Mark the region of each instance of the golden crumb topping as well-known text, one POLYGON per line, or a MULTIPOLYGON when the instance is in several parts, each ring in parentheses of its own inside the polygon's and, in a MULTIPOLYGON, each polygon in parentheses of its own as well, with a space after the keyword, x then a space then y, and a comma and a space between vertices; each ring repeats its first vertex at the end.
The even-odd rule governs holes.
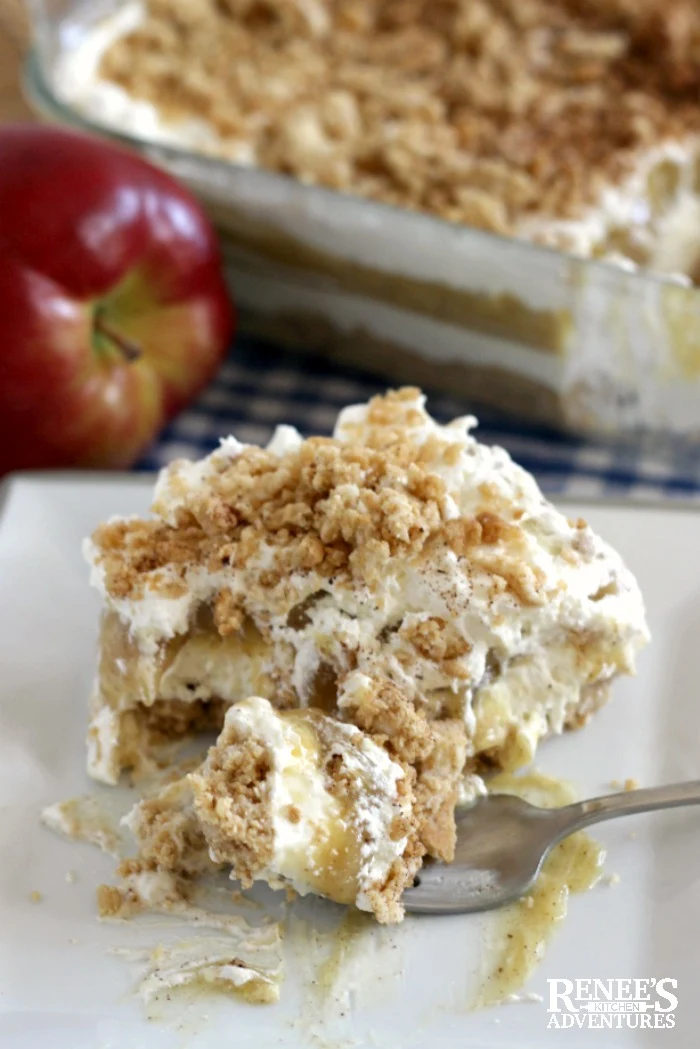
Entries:
MULTIPOLYGON (((225 459, 208 474, 206 482, 188 489, 179 484, 176 463, 170 490, 179 493, 175 527, 160 520, 116 520, 100 526, 93 535, 108 594, 114 598, 141 598, 144 586, 169 598, 187 593, 186 572, 193 566, 204 566, 210 572, 251 573, 250 587, 265 591, 267 602, 299 610, 297 589, 290 584, 290 575, 307 573, 380 591, 388 560, 397 557, 416 559, 431 557, 439 547, 448 548, 491 577, 494 593, 508 592, 523 605, 539 605, 545 597, 544 575, 520 557, 525 539, 520 523, 508 522, 488 508, 455 519, 444 478, 434 471, 442 463, 453 464, 453 442, 433 436, 420 443, 412 432, 424 419, 415 407, 417 391, 409 388, 373 398, 363 430, 362 445, 335 438, 310 438, 282 456, 258 447, 245 446, 233 460, 225 459), (272 558, 262 556, 263 549, 272 551, 272 558)), ((418 652, 453 662, 470 650, 441 619, 433 619, 412 627, 407 637, 418 652)), ((214 621, 222 636, 240 629, 244 619, 240 598, 224 586, 214 600, 214 621)), ((352 424, 344 428, 344 437, 352 436, 352 424)))
POLYGON ((156 105, 167 119, 206 119, 220 136, 229 156, 318 184, 498 232, 517 232, 518 221, 531 214, 570 218, 595 203, 604 184, 624 178, 640 153, 665 138, 684 137, 700 129, 700 7, 692 0, 222 0, 147 0, 145 22, 111 47, 103 60, 101 74, 156 105))
POLYGON ((415 707, 392 682, 368 679, 365 688, 355 690, 342 696, 340 701, 343 716, 372 737, 377 744, 386 748, 392 757, 407 766, 427 757, 430 753, 433 743, 430 726, 424 714, 415 707))
POLYGON ((364 687, 357 687, 340 694, 341 715, 368 734, 374 742, 385 748, 392 758, 402 764, 415 792, 413 807, 420 841, 429 855, 449 862, 453 859, 455 840, 454 810, 458 785, 466 761, 466 729, 463 719, 430 720, 389 681, 367 679, 364 687))

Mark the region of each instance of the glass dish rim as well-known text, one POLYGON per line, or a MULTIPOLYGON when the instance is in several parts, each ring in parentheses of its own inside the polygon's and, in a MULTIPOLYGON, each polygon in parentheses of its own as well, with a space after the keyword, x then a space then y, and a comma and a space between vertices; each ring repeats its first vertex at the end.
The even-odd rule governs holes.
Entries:
POLYGON ((520 251, 541 259, 544 264, 558 260, 593 271, 603 284, 619 284, 621 280, 643 287, 674 288, 696 296, 700 294, 700 285, 680 283, 671 276, 641 267, 631 269, 606 260, 582 256, 523 238, 505 235, 450 221, 441 217, 317 185, 306 184, 292 176, 211 156, 136 136, 90 119, 59 98, 53 91, 37 46, 33 44, 28 50, 22 67, 22 87, 26 98, 34 111, 94 136, 110 139, 138 152, 149 151, 173 162, 178 160, 205 167, 222 175, 231 170, 244 174, 253 174, 270 185, 289 186, 306 197, 321 198, 330 204, 339 199, 353 206, 435 229, 442 229, 463 238, 489 245, 493 251, 520 251))

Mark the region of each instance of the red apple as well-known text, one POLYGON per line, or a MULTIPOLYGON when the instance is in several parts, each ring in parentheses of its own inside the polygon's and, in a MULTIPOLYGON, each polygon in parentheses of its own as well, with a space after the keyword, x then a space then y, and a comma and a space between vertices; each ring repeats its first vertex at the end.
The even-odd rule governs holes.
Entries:
POLYGON ((134 462, 166 421, 191 400, 213 375, 227 349, 233 326, 233 312, 224 285, 215 235, 195 198, 163 172, 123 149, 63 130, 21 124, 0 128, 0 475, 10 470, 61 466, 122 467, 134 462))

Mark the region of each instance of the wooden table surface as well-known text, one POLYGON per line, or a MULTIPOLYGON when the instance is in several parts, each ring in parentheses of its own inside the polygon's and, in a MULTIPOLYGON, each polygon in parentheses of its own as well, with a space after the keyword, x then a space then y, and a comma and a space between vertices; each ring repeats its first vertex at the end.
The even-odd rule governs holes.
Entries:
POLYGON ((0 0, 0 123, 15 120, 27 119, 31 114, 21 94, 19 83, 19 76, 22 58, 29 38, 29 28, 23 5, 21 0, 0 0))

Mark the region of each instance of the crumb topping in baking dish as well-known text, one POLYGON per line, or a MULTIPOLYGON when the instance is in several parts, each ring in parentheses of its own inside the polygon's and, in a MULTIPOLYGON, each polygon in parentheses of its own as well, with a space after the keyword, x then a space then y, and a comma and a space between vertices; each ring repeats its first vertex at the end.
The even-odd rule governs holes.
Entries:
MULTIPOLYGON (((686 143, 700 131, 700 8, 689 0, 409 0, 147 0, 137 27, 112 44, 103 57, 100 74, 138 98, 153 102, 166 120, 192 119, 210 124, 232 158, 290 174, 307 183, 329 186, 501 233, 518 233, 526 219, 577 219, 599 205, 605 188, 624 184, 662 143, 686 143)), ((673 156, 651 164, 649 194, 663 198, 675 192, 673 156)))

